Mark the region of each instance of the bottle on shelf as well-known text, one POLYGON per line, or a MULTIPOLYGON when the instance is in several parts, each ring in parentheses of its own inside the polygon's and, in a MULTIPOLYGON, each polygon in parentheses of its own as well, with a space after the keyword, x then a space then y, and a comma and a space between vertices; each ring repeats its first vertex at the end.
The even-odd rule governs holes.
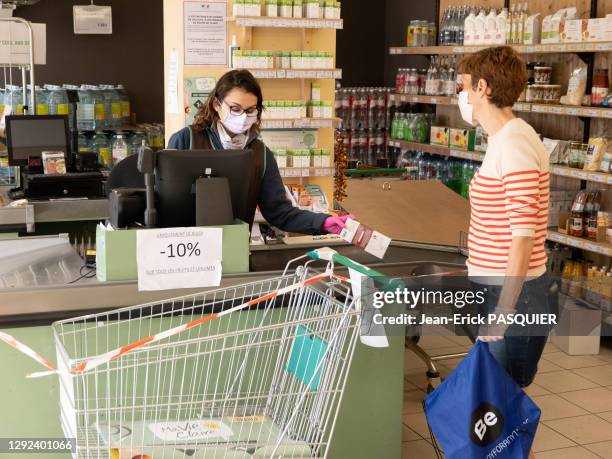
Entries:
POLYGON ((585 212, 587 235, 589 239, 595 240, 597 237, 597 215, 600 209, 601 205, 601 192, 597 190, 591 193, 592 196, 590 200, 589 206, 585 208, 585 212))
POLYGON ((497 26, 497 16, 495 8, 491 8, 490 12, 486 17, 485 24, 485 28, 484 39, 483 44, 489 45, 494 44, 497 26))
POLYGON ((463 28, 464 31, 463 36, 463 44, 467 46, 474 45, 475 26, 476 12, 474 8, 471 8, 469 13, 466 17, 464 21, 463 28))
POLYGON ((524 2, 521 7, 517 25, 517 31, 516 44, 523 44, 524 36, 525 25, 528 15, 528 7, 527 2, 524 2))
POLYGON ((506 32, 508 25, 508 8, 503 8, 501 12, 497 15, 496 22, 496 30, 494 42, 496 44, 502 45, 506 43, 506 32))
POLYGON ((588 196, 588 191, 582 190, 578 192, 575 198, 572 206, 571 211, 569 222, 569 226, 568 231, 570 236, 579 237, 584 237, 584 213, 587 200, 588 196))
POLYGON ((484 8, 481 8, 480 12, 476 17, 474 22, 475 26, 474 39, 474 45, 484 45, 484 38, 486 27, 486 16, 484 8))
POLYGON ((509 32, 509 36, 506 44, 515 44, 517 34, 518 18, 520 14, 518 10, 517 4, 513 4, 510 11, 509 21, 510 23, 509 32))

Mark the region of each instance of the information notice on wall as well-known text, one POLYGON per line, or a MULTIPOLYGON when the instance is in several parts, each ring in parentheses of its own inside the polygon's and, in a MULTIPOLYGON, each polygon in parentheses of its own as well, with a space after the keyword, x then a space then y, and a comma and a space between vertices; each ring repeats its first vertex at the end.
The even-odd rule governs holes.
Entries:
POLYGON ((184 31, 185 65, 194 65, 227 66, 228 53, 227 36, 227 0, 198 1, 186 0, 184 4, 184 31))

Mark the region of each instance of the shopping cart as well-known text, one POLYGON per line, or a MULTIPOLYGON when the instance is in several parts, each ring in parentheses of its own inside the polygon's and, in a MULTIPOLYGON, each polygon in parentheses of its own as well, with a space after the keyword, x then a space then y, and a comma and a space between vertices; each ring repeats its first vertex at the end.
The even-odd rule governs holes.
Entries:
POLYGON ((60 382, 61 424, 66 437, 76 439, 76 458, 233 458, 306 458, 327 456, 359 330, 359 300, 352 296, 348 279, 334 273, 334 264, 342 264, 372 278, 379 288, 396 288, 394 281, 329 249, 322 249, 308 254, 312 259, 298 266, 303 257, 291 261, 280 277, 173 299, 53 323, 60 382), (315 269, 316 259, 327 261, 325 270, 315 269))

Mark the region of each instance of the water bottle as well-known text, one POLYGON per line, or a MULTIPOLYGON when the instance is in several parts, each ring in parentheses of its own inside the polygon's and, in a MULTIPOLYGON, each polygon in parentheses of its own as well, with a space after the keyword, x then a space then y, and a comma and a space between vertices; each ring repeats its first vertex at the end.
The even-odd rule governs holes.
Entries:
POLYGON ((105 110, 107 125, 108 129, 120 129, 123 122, 122 103, 120 95, 112 85, 103 85, 101 88, 105 101, 105 110))
POLYGON ((143 131, 135 131, 132 135, 129 140, 128 145, 130 151, 129 154, 138 154, 140 147, 143 146, 143 141, 145 146, 149 146, 148 145, 147 139, 143 131))
POLYGON ((86 133, 79 133, 78 138, 78 153, 88 153, 93 151, 92 149, 92 145, 91 140, 84 134, 86 133))
POLYGON ((91 85, 89 88, 92 100, 94 107, 94 124, 93 129, 108 129, 110 123, 107 115, 106 104, 106 99, 103 90, 101 90, 99 86, 91 85))
POLYGON ((113 165, 119 164, 119 162, 127 157, 129 153, 128 146, 126 142, 123 134, 116 134, 113 141, 112 148, 112 157, 113 165))
POLYGON ((122 117, 121 125, 129 125, 131 122, 131 104, 128 92, 122 84, 116 86, 116 90, 121 102, 121 108, 122 117))
POLYGON ((6 85, 5 102, 5 109, 7 112, 7 114, 14 115, 23 115, 23 103, 24 105, 22 88, 16 85, 6 85))
MULTIPOLYGON (((39 86, 35 86, 36 106, 36 115, 49 115, 48 97, 48 92, 39 86)), ((32 106, 31 95, 32 84, 27 85, 26 103, 29 109, 30 113, 35 113, 32 106)))
POLYGON ((73 130, 71 112, 71 106, 69 102, 67 91, 58 85, 47 85, 46 88, 48 92, 48 109, 50 115, 67 115, 70 129, 73 130))
POLYGON ((78 91, 79 102, 77 104, 77 130, 94 130, 95 120, 95 108, 93 94, 88 85, 82 85, 78 91))
POLYGON ((96 131, 96 132, 92 140, 92 147, 93 151, 97 154, 98 159, 98 163, 104 168, 108 169, 112 169, 112 155, 111 146, 109 140, 105 134, 101 131, 96 131))

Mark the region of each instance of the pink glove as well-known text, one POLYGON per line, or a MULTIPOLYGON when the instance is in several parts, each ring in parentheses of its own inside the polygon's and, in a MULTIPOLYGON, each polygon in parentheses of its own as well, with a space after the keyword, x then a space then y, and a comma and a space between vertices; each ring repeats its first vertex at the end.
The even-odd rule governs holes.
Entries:
POLYGON ((352 215, 346 215, 342 216, 337 217, 333 216, 327 218, 323 223, 322 228, 325 232, 333 234, 337 234, 339 235, 344 228, 346 223, 346 220, 350 218, 352 219, 356 218, 352 215))

